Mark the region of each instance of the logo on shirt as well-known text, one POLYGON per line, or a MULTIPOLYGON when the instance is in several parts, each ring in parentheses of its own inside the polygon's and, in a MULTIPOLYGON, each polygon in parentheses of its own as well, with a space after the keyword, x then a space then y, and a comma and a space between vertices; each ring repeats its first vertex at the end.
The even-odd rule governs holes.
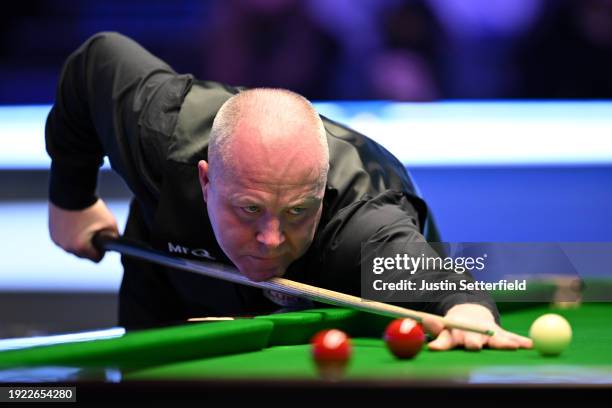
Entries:
POLYGON ((174 244, 168 241, 168 251, 171 253, 177 253, 185 255, 190 255, 215 261, 218 260, 210 254, 207 250, 200 248, 191 248, 177 244, 174 244))

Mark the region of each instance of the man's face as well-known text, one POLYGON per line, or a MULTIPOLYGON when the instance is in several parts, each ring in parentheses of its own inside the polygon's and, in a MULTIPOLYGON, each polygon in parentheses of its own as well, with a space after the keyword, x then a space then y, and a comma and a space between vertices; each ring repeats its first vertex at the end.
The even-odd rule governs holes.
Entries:
POLYGON ((284 274, 288 266, 305 253, 313 240, 315 231, 321 216, 324 187, 320 181, 316 155, 296 149, 292 146, 278 146, 271 150, 267 148, 263 149, 255 142, 247 141, 234 151, 231 171, 225 171, 211 182, 202 177, 205 164, 200 163, 200 179, 210 219, 218 242, 225 253, 244 275, 255 282, 284 274))

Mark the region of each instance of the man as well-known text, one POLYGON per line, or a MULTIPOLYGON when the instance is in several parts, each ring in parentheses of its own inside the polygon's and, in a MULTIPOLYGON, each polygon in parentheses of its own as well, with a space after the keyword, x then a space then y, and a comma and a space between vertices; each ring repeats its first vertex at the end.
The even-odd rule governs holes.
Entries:
MULTIPOLYGON (((67 60, 60 79, 56 102, 48 117, 46 132, 47 149, 52 159, 50 187, 49 222, 52 241, 70 253, 97 261, 102 257, 91 245, 92 234, 101 229, 118 230, 113 215, 95 194, 97 171, 105 154, 113 167, 123 178, 135 195, 124 235, 148 242, 160 249, 186 256, 233 264, 252 281, 280 276, 359 296, 361 243, 385 240, 423 241, 431 226, 425 203, 415 195, 413 185, 403 166, 390 153, 366 137, 326 119, 322 120, 305 98, 285 90, 256 89, 245 91, 209 81, 198 81, 189 75, 180 75, 131 40, 114 33, 101 33, 88 40, 67 60)), ((127 327, 143 327, 183 320, 191 316, 266 313, 284 306, 295 306, 296 300, 255 289, 123 258, 124 274, 120 292, 119 323, 127 327)), ((499 348, 531 347, 530 340, 502 330, 496 325, 497 311, 490 298, 474 292, 456 292, 435 303, 415 303, 418 307, 459 320, 466 320, 495 328, 497 335, 490 337, 455 330, 449 331, 432 322, 426 328, 439 336, 429 347, 440 350, 460 346, 476 350, 486 345, 499 348)))

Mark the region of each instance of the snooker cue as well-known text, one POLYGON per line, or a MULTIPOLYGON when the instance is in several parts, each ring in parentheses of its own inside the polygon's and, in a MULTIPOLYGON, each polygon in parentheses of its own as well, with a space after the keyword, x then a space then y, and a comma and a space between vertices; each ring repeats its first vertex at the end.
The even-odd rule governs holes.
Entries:
POLYGON ((165 253, 124 237, 117 237, 107 230, 97 231, 92 238, 92 243, 99 252, 114 251, 129 256, 161 265, 231 282, 258 288, 271 290, 321 303, 337 306, 341 306, 390 317, 407 317, 422 323, 424 318, 433 318, 439 320, 446 328, 463 330, 491 336, 495 333, 492 330, 461 322, 457 322, 437 315, 370 300, 278 277, 271 278, 265 281, 255 282, 240 274, 237 268, 208 261, 195 261, 169 255, 165 253))

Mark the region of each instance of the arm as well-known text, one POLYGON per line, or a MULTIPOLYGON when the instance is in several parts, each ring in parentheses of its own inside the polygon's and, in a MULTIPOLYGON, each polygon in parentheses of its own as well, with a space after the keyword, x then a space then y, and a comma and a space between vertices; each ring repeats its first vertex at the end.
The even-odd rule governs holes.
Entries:
MULTIPOLYGON (((361 276, 362 262, 366 262, 366 254, 362 254, 362 244, 368 244, 365 250, 374 250, 377 246, 389 253, 377 253, 376 256, 394 257, 396 251, 405 249, 408 256, 418 258, 424 251, 427 256, 440 256, 427 243, 420 231, 418 214, 407 194, 390 190, 375 197, 360 201, 344 209, 328 224, 334 228, 327 227, 323 234, 322 241, 325 257, 324 269, 329 273, 325 278, 328 286, 357 295, 361 293, 361 276), (403 243, 415 243, 409 247, 403 243), (379 244, 387 244, 384 248, 379 244)), ((424 294, 418 291, 411 291, 405 295, 389 298, 389 302, 411 302, 410 307, 441 315, 457 304, 462 303, 476 303, 481 304, 490 310, 494 317, 498 316, 496 305, 490 297, 474 291, 454 291, 441 294, 435 293, 424 294)), ((429 270, 413 274, 403 273, 400 278, 414 281, 419 288, 421 279, 431 281, 458 281, 462 279, 472 279, 468 274, 459 275, 448 270, 429 270)), ((382 279, 399 276, 390 274, 379 275, 382 279)), ((367 297, 369 293, 365 292, 361 294, 367 297)))
MULTIPOLYGON (((417 212, 405 194, 389 191, 376 197, 356 204, 353 208, 345 209, 341 219, 336 220, 334 231, 327 231, 327 241, 323 268, 329 275, 327 285, 337 290, 359 295, 361 291, 361 262, 368 262, 363 257, 361 245, 368 243, 419 243, 418 247, 400 245, 408 256, 417 258, 424 252, 426 256, 440 256, 426 242, 419 229, 417 212)), ((416 290, 405 293, 399 305, 431 312, 458 321, 462 320, 487 326, 495 331, 496 335, 491 337, 455 330, 446 330, 436 322, 424 322, 426 329, 439 337, 429 345, 432 349, 443 350, 459 346, 474 349, 487 345, 496 348, 530 347, 530 340, 505 331, 498 326, 499 317, 496 305, 487 293, 480 291, 457 291, 426 293, 416 290)), ((401 278, 415 282, 418 289, 422 280, 433 282, 468 280, 474 279, 466 273, 461 275, 447 270, 426 270, 414 274, 402 273, 401 278)), ((397 253, 397 246, 388 247, 389 253, 377 253, 377 256, 394 257, 397 253)), ((389 303, 399 303, 400 299, 389 297, 389 303)))
POLYGON ((177 76, 169 66, 150 54, 132 40, 115 33, 100 33, 89 39, 68 58, 62 70, 55 103, 47 119, 46 132, 46 148, 52 160, 49 193, 50 206, 49 225, 52 238, 61 247, 77 255, 93 259, 97 258, 88 242, 94 226, 113 224, 108 212, 96 196, 97 173, 105 155, 109 157, 113 169, 119 173, 144 207, 152 210, 155 206, 166 149, 183 98, 191 83, 191 76, 177 76), (82 234, 83 229, 90 230, 89 234, 82 234))

